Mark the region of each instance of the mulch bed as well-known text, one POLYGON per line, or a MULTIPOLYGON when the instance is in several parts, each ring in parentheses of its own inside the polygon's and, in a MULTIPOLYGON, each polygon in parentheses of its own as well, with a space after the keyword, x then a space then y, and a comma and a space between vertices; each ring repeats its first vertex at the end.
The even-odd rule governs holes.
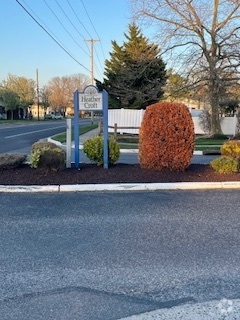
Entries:
POLYGON ((214 172, 210 165, 200 164, 191 164, 187 170, 183 172, 178 172, 160 171, 141 169, 139 164, 117 164, 109 167, 109 169, 105 169, 101 166, 98 166, 94 164, 82 164, 80 170, 73 168, 57 172, 48 172, 38 169, 34 169, 27 165, 22 166, 14 169, 0 170, 0 185, 56 185, 79 184, 100 184, 123 183, 160 183, 183 182, 212 182, 235 181, 240 181, 240 174, 218 174, 214 172))

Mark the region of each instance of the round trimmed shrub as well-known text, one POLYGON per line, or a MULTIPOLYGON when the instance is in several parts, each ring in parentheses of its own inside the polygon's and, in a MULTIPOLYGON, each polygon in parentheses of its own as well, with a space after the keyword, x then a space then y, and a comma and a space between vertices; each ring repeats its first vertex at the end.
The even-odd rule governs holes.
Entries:
POLYGON ((194 127, 191 115, 188 109, 183 103, 160 102, 155 104, 148 106, 144 114, 140 129, 139 140, 139 160, 142 168, 160 170, 183 171, 190 165, 194 149, 194 140, 195 136, 194 131, 194 127))
POLYGON ((231 140, 224 143, 221 148, 221 155, 223 156, 236 158, 240 158, 240 140, 231 140))
MULTIPOLYGON (((97 165, 102 165, 104 162, 103 155, 104 157, 104 141, 102 137, 98 136, 94 137, 86 140, 83 145, 83 150, 89 159, 97 163, 97 165)), ((120 154, 120 148, 117 142, 113 139, 109 139, 108 144, 108 160, 109 164, 115 164, 119 158, 120 154)))
POLYGON ((217 173, 222 174, 227 174, 238 173, 240 169, 240 165, 239 160, 238 158, 229 157, 225 156, 222 156, 218 158, 213 160, 210 164, 211 166, 217 173))

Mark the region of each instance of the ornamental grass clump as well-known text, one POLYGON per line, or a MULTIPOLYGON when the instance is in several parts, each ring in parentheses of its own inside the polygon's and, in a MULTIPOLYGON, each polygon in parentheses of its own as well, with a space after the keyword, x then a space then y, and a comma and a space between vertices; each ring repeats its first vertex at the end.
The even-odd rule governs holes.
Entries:
POLYGON ((228 141, 222 145, 221 150, 221 157, 218 158, 213 160, 210 164, 211 166, 217 173, 224 174, 239 173, 240 171, 240 140, 230 140, 228 141))
POLYGON ((194 140, 195 136, 194 131, 194 127, 191 115, 188 109, 183 103, 160 102, 155 104, 148 106, 146 110, 141 124, 139 138, 139 160, 142 168, 160 170, 183 171, 190 165, 194 149, 194 140))
POLYGON ((50 142, 35 142, 32 147, 32 151, 30 157, 30 166, 33 168, 45 169, 49 171, 52 171, 57 172, 57 171, 65 169, 65 164, 66 154, 64 150, 59 147, 55 144, 50 142))
MULTIPOLYGON (((104 162, 103 155, 104 157, 104 141, 102 137, 98 136, 96 136, 85 141, 83 145, 83 150, 87 157, 92 161, 96 162, 98 166, 99 165, 102 165, 104 162)), ((119 158, 120 154, 120 148, 118 143, 113 139, 109 139, 108 144, 108 163, 111 164, 115 164, 119 158)))
POLYGON ((11 154, 5 153, 1 154, 0 155, 0 169, 10 169, 18 167, 22 165, 23 165, 27 158, 27 156, 26 154, 16 153, 11 154))

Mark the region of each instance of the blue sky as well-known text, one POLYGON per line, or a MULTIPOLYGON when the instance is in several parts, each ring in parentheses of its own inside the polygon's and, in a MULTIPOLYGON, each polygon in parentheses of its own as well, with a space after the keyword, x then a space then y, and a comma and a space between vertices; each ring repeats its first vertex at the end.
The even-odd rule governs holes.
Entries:
POLYGON ((90 75, 90 44, 83 39, 98 39, 99 36, 102 43, 96 42, 94 46, 94 55, 95 67, 94 74, 95 78, 102 80, 103 76, 104 61, 109 58, 109 54, 112 50, 111 40, 116 40, 119 45, 125 40, 124 32, 128 32, 128 26, 131 21, 131 17, 128 0, 18 0, 40 23, 45 28, 49 31, 82 66, 77 63, 62 50, 48 35, 23 9, 16 0, 0 0, 1 10, 0 28, 1 32, 0 77, 0 82, 10 74, 36 79, 36 69, 38 69, 40 87, 44 85, 52 78, 56 76, 66 76, 79 73, 90 75), (76 14, 73 13, 72 8, 76 14))

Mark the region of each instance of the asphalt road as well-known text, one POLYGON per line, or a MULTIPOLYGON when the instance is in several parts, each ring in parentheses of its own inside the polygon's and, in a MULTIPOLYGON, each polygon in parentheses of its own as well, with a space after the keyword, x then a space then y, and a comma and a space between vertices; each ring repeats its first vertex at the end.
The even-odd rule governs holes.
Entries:
MULTIPOLYGON (((240 298, 240 252, 240 224, 239 215, 240 199, 238 190, 224 191, 181 191, 143 192, 122 192, 55 194, 0 194, 0 320, 7 320, 77 320, 113 320, 152 310, 174 306, 181 304, 215 300, 240 298)), ((221 319, 219 314, 215 319, 221 319)))
MULTIPOLYGON (((45 139, 46 138, 66 131, 66 120, 58 120, 56 121, 52 121, 30 122, 22 124, 4 124, 0 125, 0 153, 12 152, 23 153, 29 154, 31 149, 32 144, 41 139, 45 139)), ((81 123, 85 125, 91 123, 91 120, 87 119, 81 119, 79 123, 81 123)))

